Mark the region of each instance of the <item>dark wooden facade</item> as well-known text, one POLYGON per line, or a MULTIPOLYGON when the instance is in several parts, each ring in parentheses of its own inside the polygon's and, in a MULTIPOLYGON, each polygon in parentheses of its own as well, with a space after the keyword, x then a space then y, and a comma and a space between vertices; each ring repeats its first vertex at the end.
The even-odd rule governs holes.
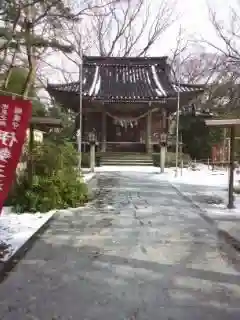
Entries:
MULTIPOLYGON (((88 137, 88 133, 93 130, 96 132, 98 142, 102 151, 122 151, 143 152, 147 152, 147 144, 146 142, 149 137, 147 137, 147 125, 148 114, 138 120, 137 117, 132 117, 131 114, 127 117, 118 112, 113 113, 119 120, 114 119, 111 115, 106 114, 106 139, 104 139, 103 116, 101 112, 91 112, 83 115, 82 125, 83 123, 83 149, 85 142, 87 145, 88 137), (106 146, 104 147, 101 143, 106 140, 106 146), (128 123, 124 122, 126 119, 128 123), (121 119, 125 119, 122 122, 121 119)), ((160 133, 168 130, 168 120, 165 115, 158 111, 152 112, 151 127, 151 142, 152 148, 156 148, 159 142, 160 133)))
MULTIPOLYGON (((171 81, 169 64, 167 62, 167 57, 153 58, 126 58, 104 57, 84 57, 83 62, 83 82, 82 127, 83 147, 87 142, 88 133, 95 130, 99 144, 99 149, 104 152, 107 151, 125 151, 146 152, 150 153, 159 143, 159 139, 161 132, 168 132, 170 114, 176 111, 177 105, 177 93, 180 92, 180 96, 181 106, 187 104, 197 95, 203 92, 203 87, 194 85, 185 84, 177 85, 171 81)), ((59 103, 79 114, 79 82, 66 84, 48 85, 48 91, 59 103)), ((76 120, 76 127, 79 127, 79 118, 77 115, 76 120)))

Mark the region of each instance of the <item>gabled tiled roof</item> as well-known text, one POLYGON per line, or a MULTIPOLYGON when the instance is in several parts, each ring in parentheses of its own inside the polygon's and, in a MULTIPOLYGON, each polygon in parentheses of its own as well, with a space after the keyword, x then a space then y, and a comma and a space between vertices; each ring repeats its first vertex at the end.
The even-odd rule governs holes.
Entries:
MULTIPOLYGON (((167 57, 153 58, 136 58, 128 57, 124 58, 110 57, 84 57, 83 62, 83 98, 93 100, 99 100, 105 102, 126 102, 130 101, 139 102, 143 102, 160 101, 166 98, 176 97, 177 93, 180 87, 180 92, 200 92, 204 90, 201 86, 182 85, 178 86, 170 81, 170 69, 167 63, 167 57)), ((58 93, 72 93, 79 94, 79 81, 67 84, 48 85, 48 92, 54 96, 58 93)))

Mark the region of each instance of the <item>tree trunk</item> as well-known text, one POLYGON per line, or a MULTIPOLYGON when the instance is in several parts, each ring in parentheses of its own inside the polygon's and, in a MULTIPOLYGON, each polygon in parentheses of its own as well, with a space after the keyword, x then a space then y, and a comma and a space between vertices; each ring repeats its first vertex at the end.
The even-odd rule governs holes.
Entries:
MULTIPOLYGON (((34 82, 36 71, 36 63, 35 50, 34 46, 26 41, 26 49, 28 61, 29 69, 25 82, 22 89, 22 94, 23 98, 27 98, 32 85, 34 82)), ((26 30, 26 40, 32 38, 34 31, 33 33, 33 28, 32 23, 29 22, 31 21, 26 21, 25 25, 26 27, 25 32, 26 30)))
POLYGON ((6 73, 6 74, 3 84, 3 90, 7 89, 12 73, 14 66, 14 65, 16 58, 17 49, 16 49, 13 55, 11 63, 6 73))

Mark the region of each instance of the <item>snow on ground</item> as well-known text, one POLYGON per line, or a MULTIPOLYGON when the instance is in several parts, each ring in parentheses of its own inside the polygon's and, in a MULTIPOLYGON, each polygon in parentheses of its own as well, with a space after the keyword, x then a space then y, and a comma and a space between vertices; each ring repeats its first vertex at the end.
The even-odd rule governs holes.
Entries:
POLYGON ((201 168, 199 168, 199 171, 193 171, 190 169, 183 168, 182 175, 179 169, 177 177, 175 177, 175 170, 173 170, 171 177, 171 181, 176 182, 174 183, 179 183, 202 186, 207 186, 226 187, 228 184, 228 175, 229 177, 228 171, 223 169, 221 170, 213 171, 204 166, 201 168))
MULTIPOLYGON (((54 214, 57 210, 53 210, 47 213, 38 213, 34 214, 28 213, 19 214, 13 213, 10 207, 4 207, 0 216, 0 262, 5 262, 12 256, 47 222, 54 214)), ((89 172, 83 173, 83 178, 84 182, 90 181, 93 177, 95 173, 89 172)))
MULTIPOLYGON (((223 168, 218 168, 213 170, 206 165, 198 164, 196 172, 188 168, 178 169, 178 174, 176 178, 175 173, 175 168, 166 168, 164 174, 160 174, 160 168, 149 166, 105 166, 96 168, 96 172, 130 172, 128 173, 139 175, 139 173, 150 173, 150 180, 168 181, 178 188, 177 189, 196 203, 210 216, 214 219, 217 218, 239 219, 240 217, 240 196, 236 195, 235 198, 235 203, 236 209, 230 210, 227 209, 228 186, 229 174, 228 170, 223 168), (217 197, 222 199, 224 203, 218 204, 206 204, 203 202, 199 203, 195 198, 202 198, 206 197, 208 199, 211 197, 217 197)), ((234 177, 234 184, 238 186, 240 179, 240 174, 238 174, 238 170, 235 170, 234 177)))
MULTIPOLYGON (((164 174, 160 174, 160 168, 151 166, 107 166, 97 167, 94 172, 117 172, 122 171, 120 172, 143 173, 149 173, 156 174, 152 178, 157 180, 161 180, 166 179, 176 183, 181 183, 195 185, 223 187, 227 187, 228 183, 228 171, 225 169, 220 169, 212 171, 205 165, 199 165, 196 167, 200 170, 194 171, 187 168, 183 168, 182 173, 179 167, 178 171, 178 175, 179 176, 175 177, 175 168, 166 168, 164 174)), ((240 175, 235 174, 235 182, 240 181, 240 175)))
POLYGON ((0 243, 0 262, 4 262, 8 260, 18 249, 24 245, 24 243, 30 239, 36 231, 40 229, 53 215, 56 211, 54 210, 44 214, 37 213, 35 214, 26 213, 22 214, 18 214, 12 213, 10 208, 5 207, 2 211, 0 218, 0 232, 1 236, 0 243), (2 245, 6 246, 6 250, 4 250, 4 255, 1 251, 1 247, 2 245))
MULTIPOLYGON (((192 170, 189 168, 178 169, 178 173, 176 178, 176 173, 175 168, 169 168, 166 172, 168 173, 167 177, 171 182, 176 183, 192 185, 199 186, 209 186, 222 188, 226 189, 228 187, 229 171, 223 168, 219 168, 215 170, 210 169, 205 165, 198 165, 196 171, 192 170)), ((235 170, 234 179, 234 184, 237 185, 240 180, 240 174, 237 173, 237 170, 235 170)), ((155 177, 155 179, 161 179, 161 175, 155 177)))
MULTIPOLYGON (((236 209, 230 210, 226 209, 228 178, 228 171, 225 169, 221 169, 213 171, 204 165, 197 165, 199 170, 195 171, 187 168, 184 168, 181 175, 181 170, 179 169, 177 178, 175 175, 175 168, 166 168, 164 174, 160 174, 160 169, 152 166, 105 166, 96 168, 94 172, 131 172, 131 174, 148 173, 151 180, 167 180, 178 187, 181 192, 184 186, 188 186, 188 191, 182 191, 190 197, 191 195, 212 196, 215 192, 218 197, 224 198, 224 204, 212 205, 205 205, 201 203, 201 206, 211 218, 226 217, 229 219, 240 218, 240 197, 236 195, 236 209)), ((38 213, 34 214, 25 213, 23 214, 15 214, 8 208, 4 208, 0 217, 0 232, 1 236, 0 241, 0 262, 6 261, 40 228, 49 220, 56 211, 56 210, 43 214, 38 213)), ((91 180, 95 174, 86 169, 83 173, 83 179, 86 183, 91 180)), ((238 184, 240 177, 236 169, 235 176, 235 184, 238 184)))
POLYGON ((88 182, 94 177, 95 173, 91 172, 88 172, 84 174, 83 176, 83 180, 86 184, 88 182))
MULTIPOLYGON (((117 166, 111 165, 113 166, 104 166, 98 167, 94 170, 97 172, 120 172, 118 171, 125 172, 132 172, 155 173, 159 173, 160 171, 160 169, 156 167, 150 166, 117 166)), ((166 168, 166 172, 168 171, 166 168)))
MULTIPOLYGON (((178 190, 191 199, 204 210, 205 214, 212 218, 218 220, 223 219, 230 220, 240 220, 240 196, 235 194, 235 209, 227 209, 228 197, 229 170, 223 168, 219 168, 213 171, 205 165, 197 165, 198 170, 194 171, 190 169, 184 168, 181 176, 180 169, 176 178, 175 175, 175 169, 172 169, 172 172, 169 176, 169 180, 178 190), (210 201, 215 198, 218 199, 222 199, 222 203, 215 204, 210 201), (206 199, 205 203, 203 199, 206 199)), ((237 168, 234 173, 234 186, 240 186, 240 175, 237 168)))
MULTIPOLYGON (((215 220, 240 220, 240 197, 238 196, 235 197, 235 208, 233 209, 228 209, 227 206, 227 201, 228 203, 227 196, 227 192, 220 194, 216 194, 222 198, 224 202, 221 204, 212 204, 210 209, 210 206, 203 207, 205 206, 201 204, 201 207, 209 217, 215 220)), ((205 195, 213 196, 213 192, 206 192, 205 195)))

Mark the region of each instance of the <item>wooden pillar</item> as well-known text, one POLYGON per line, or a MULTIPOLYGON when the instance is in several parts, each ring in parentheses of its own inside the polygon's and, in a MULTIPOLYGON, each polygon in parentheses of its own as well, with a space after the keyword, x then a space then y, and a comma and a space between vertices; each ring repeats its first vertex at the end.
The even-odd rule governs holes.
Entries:
POLYGON ((181 162, 183 159, 183 141, 182 134, 180 134, 179 149, 179 156, 181 162))
POLYGON ((150 111, 152 110, 148 111, 146 122, 146 128, 147 126, 146 135, 146 149, 147 153, 151 154, 152 152, 152 111, 150 111))
POLYGON ((235 128, 233 125, 230 130, 231 130, 230 135, 230 164, 229 168, 230 172, 229 177, 229 181, 228 198, 228 207, 229 209, 233 209, 234 207, 234 170, 234 161, 235 143, 235 128))
POLYGON ((102 127, 101 129, 102 133, 101 137, 102 135, 101 148, 101 152, 106 152, 107 146, 107 125, 106 121, 107 117, 105 107, 103 104, 102 119, 102 127))
POLYGON ((164 173, 165 166, 166 156, 166 145, 161 145, 160 148, 160 172, 163 173, 164 173))

